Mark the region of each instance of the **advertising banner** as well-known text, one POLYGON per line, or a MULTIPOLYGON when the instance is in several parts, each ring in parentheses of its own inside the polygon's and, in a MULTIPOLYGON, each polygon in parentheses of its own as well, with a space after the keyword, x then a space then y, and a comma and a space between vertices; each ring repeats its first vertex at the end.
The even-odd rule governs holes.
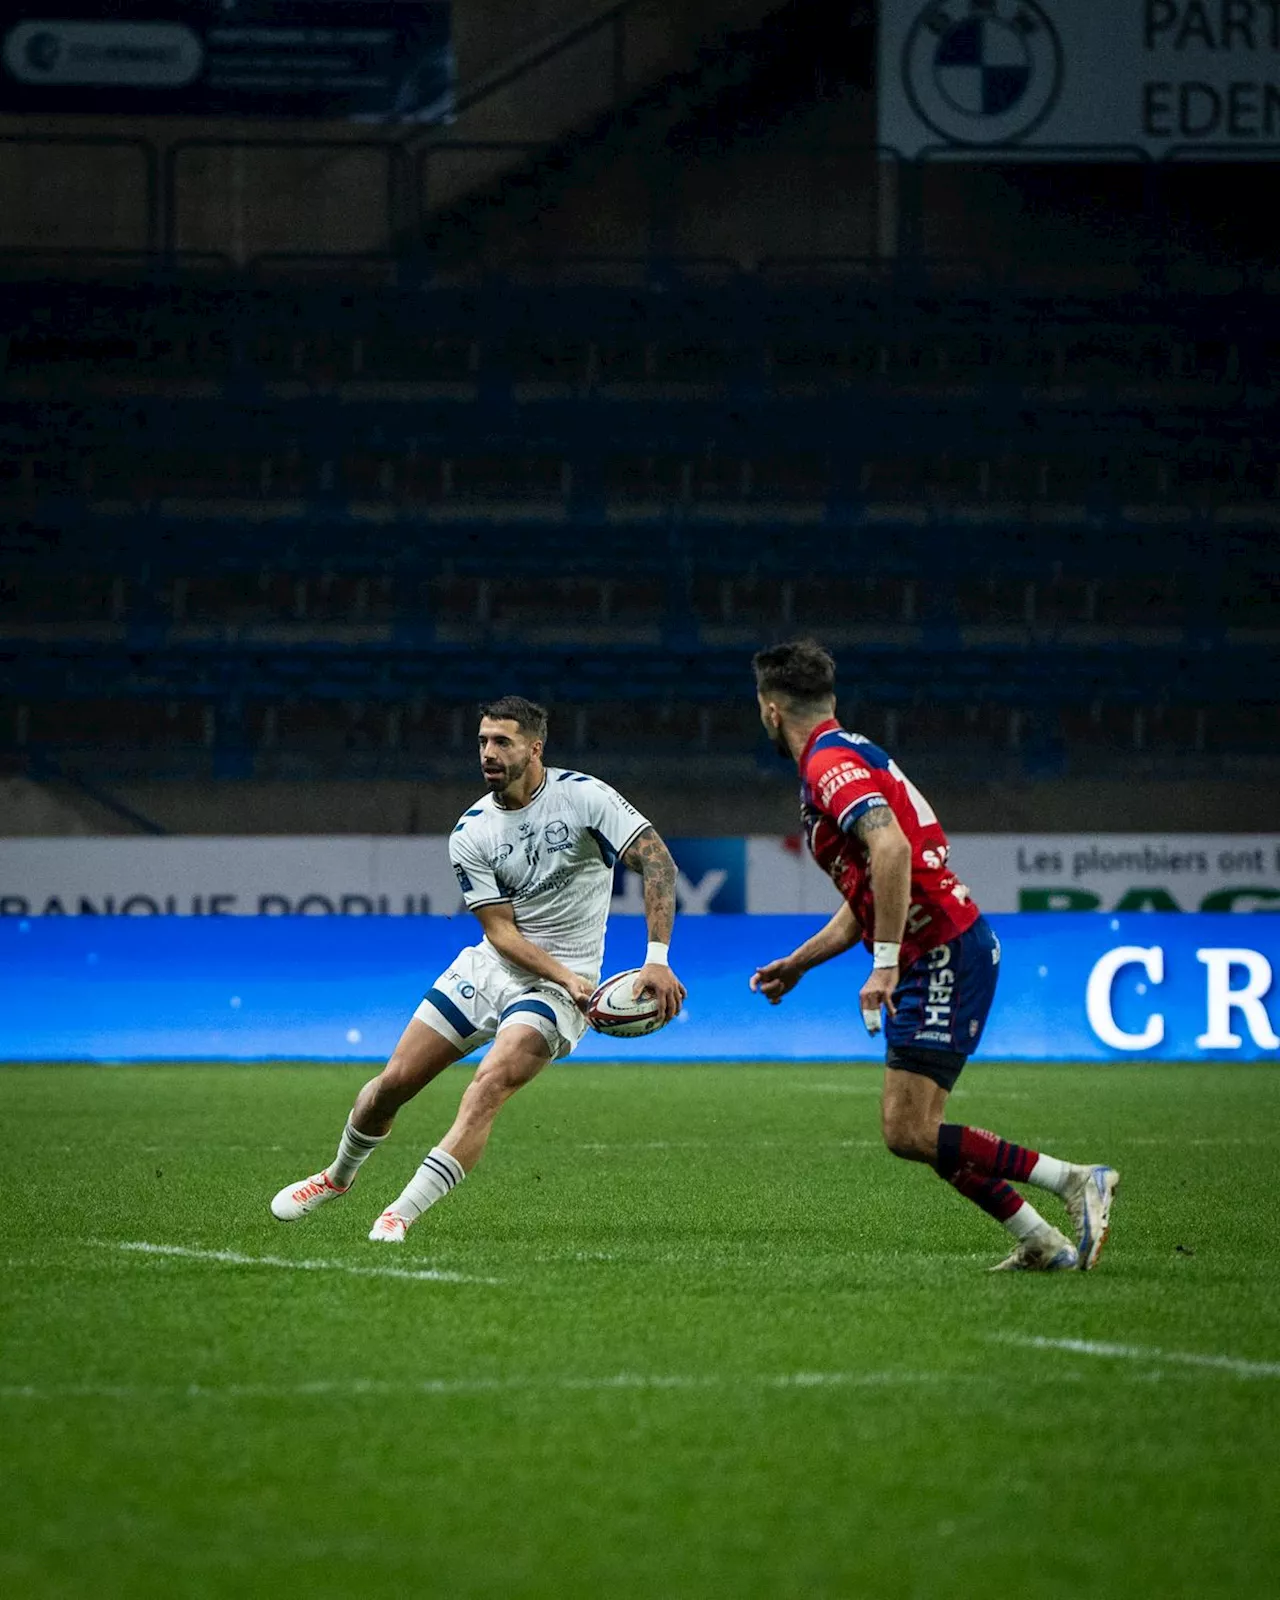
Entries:
MULTIPOLYGON (((950 862, 984 910, 995 912, 1030 911, 1204 911, 1227 912, 1280 911, 1280 835, 976 835, 956 834, 950 838, 950 862)), ((748 909, 760 913, 808 912, 834 906, 834 891, 809 860, 799 841, 759 837, 748 840, 748 909)))
POLYGON ((452 108, 454 74, 449 0, 159 0, 147 5, 128 0, 16 0, 0 25, 0 111, 74 112, 431 122, 447 117, 452 108))
POLYGON ((1268 145, 1280 145, 1280 7, 1269 0, 1036 0, 884 0, 879 12, 879 139, 909 159, 938 146, 979 152, 1004 148, 1049 149, 1087 159, 1091 151, 1132 149, 1160 159, 1177 147, 1213 148, 1223 154, 1248 154, 1268 145))
MULTIPOLYGON (((0 917, 121 915, 126 916, 411 916, 454 915, 464 908, 445 836, 341 836, 333 837, 177 837, 114 839, 61 838, 0 840, 0 917)), ((740 838, 668 840, 678 866, 677 909, 687 916, 748 912, 747 841, 740 838)), ((614 912, 620 915, 643 915, 642 883, 638 876, 619 865, 615 877, 614 912)), ((827 890, 826 880, 817 873, 818 890, 827 890)))
MULTIPOLYGON (((453 915, 462 907, 444 836, 294 837, 31 838, 0 840, 0 916, 286 916, 453 915)), ((951 839, 951 862, 985 911, 1178 911, 1245 912, 1280 911, 1280 835, 960 835, 951 839)), ((829 915, 836 905, 835 890, 795 836, 668 839, 678 869, 677 902, 681 917, 751 913, 829 915)), ((643 912, 641 881, 621 866, 615 876, 614 915, 639 915, 643 912)))
MULTIPOLYGON (((0 925, 0 1061, 340 1059, 377 1060, 387 1056, 424 991, 478 933, 472 918, 215 918, 5 919, 0 925)), ((1002 949, 996 1003, 978 1058, 985 1061, 1280 1060, 1280 1000, 1273 980, 1280 960, 1280 918, 1158 914, 1108 917, 993 916, 1002 949)), ((651 1061, 881 1060, 884 1047, 865 1034, 857 996, 871 958, 854 951, 812 971, 776 1008, 748 990, 755 967, 792 949, 816 927, 814 918, 728 915, 679 927, 673 956, 689 995, 682 1017, 648 1039, 611 1040, 590 1033, 575 1059, 651 1061)), ((627 969, 643 959, 645 931, 636 919, 611 923, 604 970, 627 969)))

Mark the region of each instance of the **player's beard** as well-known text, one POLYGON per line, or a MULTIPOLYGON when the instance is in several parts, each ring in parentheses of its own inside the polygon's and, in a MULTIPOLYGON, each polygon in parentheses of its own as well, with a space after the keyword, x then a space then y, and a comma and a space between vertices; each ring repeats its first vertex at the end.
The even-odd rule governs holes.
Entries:
POLYGON ((769 736, 772 746, 777 754, 789 763, 793 763, 795 759, 781 726, 770 731, 769 736))
POLYGON ((485 771, 482 767, 482 775, 492 791, 499 797, 523 777, 528 769, 532 757, 527 757, 522 761, 515 761, 503 767, 500 773, 485 771))

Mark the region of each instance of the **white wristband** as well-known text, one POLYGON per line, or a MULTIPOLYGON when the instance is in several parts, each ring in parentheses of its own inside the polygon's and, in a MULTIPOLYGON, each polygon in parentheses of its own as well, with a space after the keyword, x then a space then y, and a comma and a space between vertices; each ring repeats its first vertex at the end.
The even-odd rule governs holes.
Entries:
POLYGON ((647 946, 645 964, 669 965, 669 945, 665 943, 650 941, 647 946))
POLYGON ((881 941, 875 941, 873 947, 873 968, 896 968, 899 964, 901 946, 899 942, 881 941))

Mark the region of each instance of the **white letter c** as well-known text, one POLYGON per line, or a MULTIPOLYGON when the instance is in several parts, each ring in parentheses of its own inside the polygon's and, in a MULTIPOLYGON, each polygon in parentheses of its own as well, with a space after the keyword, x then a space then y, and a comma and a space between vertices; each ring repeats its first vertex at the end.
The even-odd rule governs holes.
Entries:
POLYGON ((1116 974, 1121 968, 1131 964, 1141 965, 1152 983, 1162 983, 1164 976, 1164 953, 1161 947, 1122 946, 1109 951, 1098 960, 1090 974, 1086 992, 1086 1008, 1089 1022, 1095 1034, 1104 1043, 1121 1051, 1136 1051, 1157 1045, 1164 1039, 1164 1019, 1161 1013, 1152 1013, 1142 1033, 1129 1033, 1119 1027, 1114 1017, 1111 1002, 1112 989, 1116 974))

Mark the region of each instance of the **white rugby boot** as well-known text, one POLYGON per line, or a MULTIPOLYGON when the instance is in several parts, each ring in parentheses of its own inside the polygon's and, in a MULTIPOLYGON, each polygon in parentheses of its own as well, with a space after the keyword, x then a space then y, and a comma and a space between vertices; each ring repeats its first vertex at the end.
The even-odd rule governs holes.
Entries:
POLYGON ((371 1242, 400 1243, 404 1242, 410 1223, 409 1219, 389 1208, 381 1214, 374 1224, 368 1236, 371 1242))
POLYGON ((1080 1270, 1090 1270, 1095 1266, 1108 1236, 1111 1205, 1121 1177, 1116 1169, 1103 1165, 1073 1165, 1062 1197, 1070 1215, 1076 1238, 1080 1270))
POLYGON ((326 1172, 321 1172, 280 1190, 273 1198, 270 1205, 271 1212, 277 1220, 288 1222, 302 1220, 321 1205, 348 1193, 350 1186, 340 1188, 332 1183, 326 1172))
POLYGON ((1050 1271, 1073 1270, 1078 1266, 1078 1250, 1065 1235, 1048 1223, 1018 1243, 1016 1249, 1005 1259, 987 1270, 992 1272, 1009 1271, 1050 1271))

